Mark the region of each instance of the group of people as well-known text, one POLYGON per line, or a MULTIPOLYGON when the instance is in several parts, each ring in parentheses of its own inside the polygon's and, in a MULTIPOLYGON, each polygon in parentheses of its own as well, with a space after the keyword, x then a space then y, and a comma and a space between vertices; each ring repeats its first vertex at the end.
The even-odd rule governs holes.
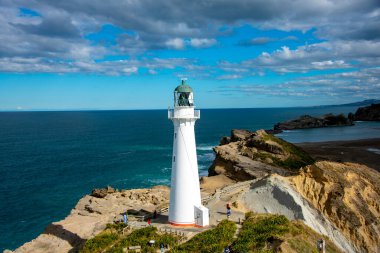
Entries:
POLYGON ((233 253, 234 252, 232 248, 232 245, 230 245, 226 247, 225 248, 223 253, 233 253))
MULTIPOLYGON (((121 221, 117 220, 114 222, 117 223, 122 222, 127 225, 128 225, 128 212, 126 212, 122 214, 122 218, 121 221)), ((155 210, 153 214, 153 219, 156 219, 157 217, 157 211, 155 210)), ((149 217, 148 216, 147 221, 147 222, 150 227, 151 223, 151 218, 149 217)))

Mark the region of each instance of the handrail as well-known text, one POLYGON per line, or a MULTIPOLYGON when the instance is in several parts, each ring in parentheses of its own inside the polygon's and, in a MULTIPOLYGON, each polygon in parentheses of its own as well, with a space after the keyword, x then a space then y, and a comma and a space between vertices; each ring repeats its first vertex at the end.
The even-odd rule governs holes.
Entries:
POLYGON ((179 119, 184 118, 182 119, 191 118, 199 119, 200 117, 200 110, 194 110, 194 113, 187 114, 183 114, 179 115, 180 114, 173 109, 169 109, 168 112, 168 118, 171 119, 175 118, 179 119))

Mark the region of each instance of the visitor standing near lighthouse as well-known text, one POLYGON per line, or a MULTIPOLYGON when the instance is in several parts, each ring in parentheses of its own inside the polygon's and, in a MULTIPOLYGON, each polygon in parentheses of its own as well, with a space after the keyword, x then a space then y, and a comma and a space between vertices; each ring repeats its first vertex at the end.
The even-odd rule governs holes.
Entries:
POLYGON ((194 96, 192 88, 186 84, 186 80, 182 79, 182 84, 175 88, 174 93, 174 108, 168 110, 168 118, 173 121, 174 128, 172 166, 169 217, 169 223, 178 226, 208 226, 209 220, 208 209, 201 205, 201 201, 196 146, 194 129, 195 123, 200 117, 200 111, 194 109, 194 96))

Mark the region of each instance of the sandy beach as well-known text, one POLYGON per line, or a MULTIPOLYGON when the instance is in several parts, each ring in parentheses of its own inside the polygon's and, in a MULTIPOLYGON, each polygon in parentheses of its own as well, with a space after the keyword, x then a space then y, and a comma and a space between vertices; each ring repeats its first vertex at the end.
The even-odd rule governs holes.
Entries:
POLYGON ((339 162, 351 162, 356 163, 363 164, 376 170, 380 172, 380 139, 379 138, 375 139, 369 139, 346 141, 319 142, 315 143, 301 143, 295 144, 305 150, 308 153, 316 160, 327 160, 339 162))

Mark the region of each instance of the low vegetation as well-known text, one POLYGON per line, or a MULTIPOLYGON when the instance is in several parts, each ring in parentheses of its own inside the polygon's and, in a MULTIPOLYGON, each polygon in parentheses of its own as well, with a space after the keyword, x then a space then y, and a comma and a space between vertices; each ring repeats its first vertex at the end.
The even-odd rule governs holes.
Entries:
POLYGON ((265 249, 270 248, 277 243, 281 243, 281 238, 285 233, 289 232, 290 223, 288 219, 284 216, 280 215, 254 215, 251 213, 249 213, 244 223, 237 239, 234 243, 233 249, 239 252, 246 252, 265 249))
MULTIPOLYGON (((302 221, 289 221, 284 215, 260 214, 255 214, 251 212, 246 214, 246 218, 236 240, 234 237, 237 227, 234 222, 227 220, 223 220, 214 228, 205 231, 196 235, 188 241, 181 244, 180 237, 174 235, 158 233, 156 227, 148 227, 140 229, 136 229, 127 235, 123 235, 124 224, 114 225, 108 225, 104 231, 95 237, 87 241, 80 252, 85 253, 93 252, 98 253, 102 252, 107 253, 121 253, 130 246, 141 246, 141 252, 158 252, 160 244, 164 244, 166 248, 170 248, 170 253, 221 253, 227 246, 231 245, 234 253, 263 253, 286 252, 292 253, 305 252, 318 252, 316 248, 316 242, 323 237, 308 227, 302 221), (150 240, 156 240, 153 246, 148 245, 150 240)), ((326 252, 333 253, 340 253, 336 246, 326 238, 324 238, 326 242, 326 252)))
POLYGON ((158 233, 156 227, 148 227, 132 231, 131 234, 123 235, 122 231, 125 226, 124 224, 119 224, 117 225, 108 225, 105 231, 104 231, 90 240, 87 240, 83 248, 80 252, 83 253, 96 253, 100 252, 109 253, 122 253, 124 248, 128 248, 130 246, 141 246, 142 252, 156 252, 156 251, 162 243, 167 247, 173 248, 177 245, 180 238, 178 236, 166 234, 162 234, 158 233), (154 240, 155 244, 151 246, 149 243, 150 240, 154 240))
POLYGON ((171 252, 176 253, 183 252, 183 253, 187 252, 202 253, 218 252, 222 252, 224 248, 232 243, 233 237, 235 232, 237 228, 235 223, 227 220, 223 220, 218 224, 216 228, 208 230, 195 236, 187 242, 174 248, 171 252))
MULTIPOLYGON (((234 252, 261 253, 287 252, 292 253, 305 252, 310 253, 314 252, 317 253, 316 243, 322 236, 308 227, 302 221, 289 221, 284 215, 260 214, 255 214, 251 212, 246 214, 246 219, 243 224, 242 228, 237 238, 233 244, 233 248, 234 252)), ((326 241, 326 252, 336 253, 340 252, 333 243, 326 238, 323 239, 326 241)))
POLYGON ((274 163, 279 166, 282 167, 293 170, 297 170, 307 165, 313 164, 315 161, 311 156, 301 149, 294 145, 281 139, 276 137, 273 135, 268 134, 263 137, 265 142, 266 141, 271 141, 275 142, 280 145, 285 152, 289 154, 289 156, 287 159, 283 160, 278 159, 271 157, 274 163))

